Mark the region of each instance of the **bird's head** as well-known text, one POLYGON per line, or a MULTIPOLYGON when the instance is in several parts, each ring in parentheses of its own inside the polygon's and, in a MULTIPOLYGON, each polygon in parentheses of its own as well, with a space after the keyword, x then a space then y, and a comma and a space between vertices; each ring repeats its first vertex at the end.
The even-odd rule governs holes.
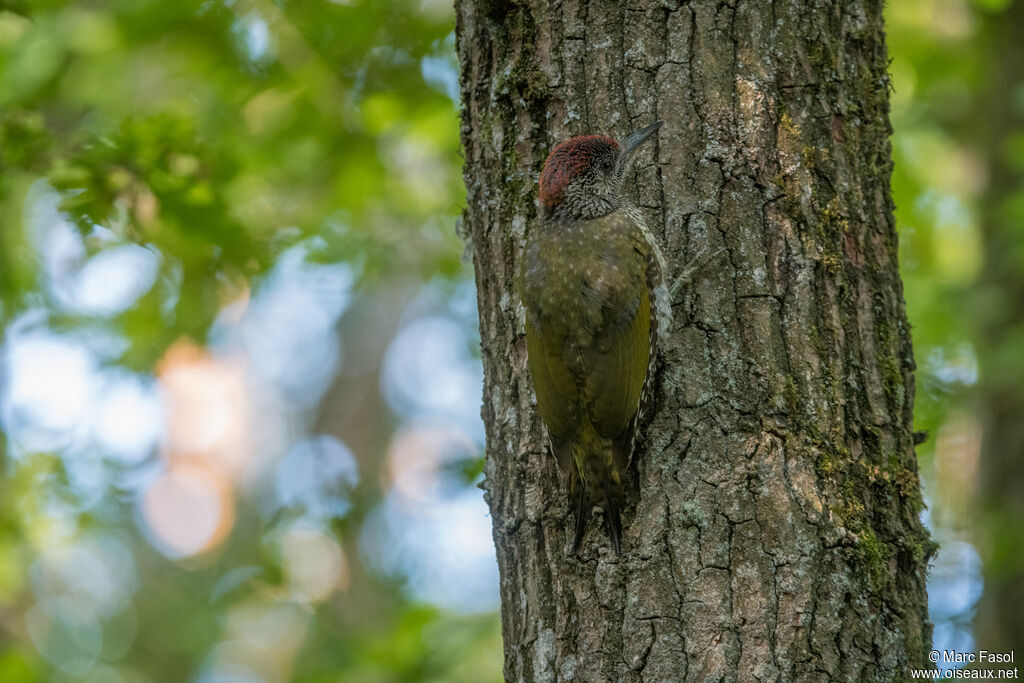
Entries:
POLYGON ((629 135, 620 141, 601 135, 586 135, 571 138, 559 144, 550 152, 540 176, 539 191, 543 214, 547 217, 562 216, 579 219, 596 218, 614 212, 622 204, 621 195, 622 183, 641 145, 653 136, 662 124, 660 121, 629 135))

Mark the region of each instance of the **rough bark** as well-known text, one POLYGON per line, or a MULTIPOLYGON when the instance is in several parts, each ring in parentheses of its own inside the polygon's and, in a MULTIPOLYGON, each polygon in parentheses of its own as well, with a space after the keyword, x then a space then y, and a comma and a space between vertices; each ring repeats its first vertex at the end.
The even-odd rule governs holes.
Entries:
POLYGON ((507 681, 901 680, 910 666, 925 666, 930 637, 923 572, 932 546, 919 521, 921 502, 911 427, 914 367, 898 272, 891 200, 887 60, 879 1, 711 1, 459 0, 457 7, 468 203, 462 228, 474 251, 485 375, 483 415, 487 429, 486 485, 500 570, 507 681), (574 133, 603 132, 618 136, 658 119, 667 123, 638 165, 634 196, 677 273, 701 248, 725 250, 674 302, 676 322, 661 364, 656 414, 645 428, 635 461, 636 491, 625 517, 624 554, 616 558, 599 532, 591 532, 579 557, 568 554, 573 529, 564 480, 545 444, 526 367, 522 314, 514 290, 520 246, 535 213, 535 182, 550 146, 574 133))
POLYGON ((1024 653, 1024 525, 1024 469, 1020 464, 1024 449, 1024 360, 1020 356, 1024 333, 1024 279, 1020 247, 1024 234, 1024 193, 1021 151, 1013 149, 1013 139, 1024 131, 1024 108, 1012 96, 1024 87, 1024 2, 1016 2, 1003 13, 987 16, 984 35, 989 47, 983 72, 989 77, 989 91, 983 94, 971 128, 981 136, 980 145, 989 173, 989 183, 981 213, 985 247, 985 266, 971 310, 975 313, 981 335, 977 339, 981 361, 980 406, 984 421, 984 432, 979 501, 983 519, 982 550, 985 555, 985 589, 978 613, 978 646, 993 651, 1024 653))

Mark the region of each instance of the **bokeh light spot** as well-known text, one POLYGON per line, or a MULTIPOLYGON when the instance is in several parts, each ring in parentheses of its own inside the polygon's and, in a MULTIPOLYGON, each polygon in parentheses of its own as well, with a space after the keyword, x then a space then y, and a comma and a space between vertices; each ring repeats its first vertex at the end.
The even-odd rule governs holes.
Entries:
POLYGON ((233 498, 231 489, 224 477, 215 470, 195 464, 179 462, 169 468, 148 487, 141 500, 141 513, 151 539, 159 550, 170 558, 179 559, 195 555, 216 546, 226 535, 233 523, 233 498))
POLYGON ((348 566, 341 548, 335 540, 323 530, 302 524, 297 524, 288 528, 284 533, 281 540, 281 552, 284 568, 284 573, 293 597, 301 602, 318 602, 326 598, 335 590, 347 588, 349 580, 348 566))

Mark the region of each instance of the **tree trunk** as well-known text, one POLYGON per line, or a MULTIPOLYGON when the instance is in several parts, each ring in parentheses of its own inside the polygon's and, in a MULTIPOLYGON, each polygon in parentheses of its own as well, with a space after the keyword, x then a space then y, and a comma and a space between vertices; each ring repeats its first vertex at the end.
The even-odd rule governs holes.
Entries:
POLYGON ((930 639, 924 572, 932 546, 918 518, 922 507, 912 433, 913 361, 898 272, 891 200, 887 60, 879 0, 820 1, 458 0, 457 7, 468 203, 463 229, 474 250, 485 377, 483 414, 487 430, 486 484, 500 571, 507 681, 893 680, 908 677, 908 666, 925 666, 930 639), (617 558, 600 533, 591 533, 578 556, 570 554, 572 524, 565 481, 546 445, 527 369, 522 313, 514 287, 523 235, 536 215, 536 180, 549 148, 570 135, 597 131, 618 136, 661 118, 666 124, 638 164, 634 197, 666 252, 670 281, 701 248, 725 250, 674 301, 675 326, 664 346, 655 413, 643 431, 635 461, 636 491, 624 516, 623 554, 617 558))
POLYGON ((984 430, 979 499, 983 522, 982 549, 985 555, 985 588, 978 615, 978 646, 992 651, 1024 653, 1024 477, 1021 458, 1024 451, 1024 360, 1020 356, 1024 332, 1024 276, 1021 247, 1024 236, 1024 189, 1021 185, 1024 151, 1013 148, 1013 139, 1024 131, 1024 115, 1019 94, 1024 86, 1024 2, 1015 2, 1003 13, 987 17, 984 35, 989 44, 982 70, 989 78, 989 92, 983 94, 976 116, 974 130, 979 136, 990 179, 981 211, 985 246, 985 266, 972 309, 981 325, 978 343, 981 366, 980 402, 984 420, 984 430))

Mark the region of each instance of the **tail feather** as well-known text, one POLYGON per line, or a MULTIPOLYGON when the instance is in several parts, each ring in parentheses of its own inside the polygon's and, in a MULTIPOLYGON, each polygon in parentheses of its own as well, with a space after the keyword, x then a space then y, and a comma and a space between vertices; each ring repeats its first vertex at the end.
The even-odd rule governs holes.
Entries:
POLYGON ((575 515, 575 529, 572 553, 577 552, 585 535, 589 506, 596 503, 604 508, 608 534, 616 554, 621 555, 622 537, 621 513, 624 503, 624 493, 620 463, 624 461, 617 452, 616 446, 609 440, 600 437, 591 430, 584 430, 585 437, 571 446, 573 462, 570 467, 569 496, 575 515))
POLYGON ((604 502, 608 532, 614 548, 616 555, 621 555, 622 524, 620 515, 622 498, 621 484, 617 481, 618 477, 608 477, 604 478, 604 502))

